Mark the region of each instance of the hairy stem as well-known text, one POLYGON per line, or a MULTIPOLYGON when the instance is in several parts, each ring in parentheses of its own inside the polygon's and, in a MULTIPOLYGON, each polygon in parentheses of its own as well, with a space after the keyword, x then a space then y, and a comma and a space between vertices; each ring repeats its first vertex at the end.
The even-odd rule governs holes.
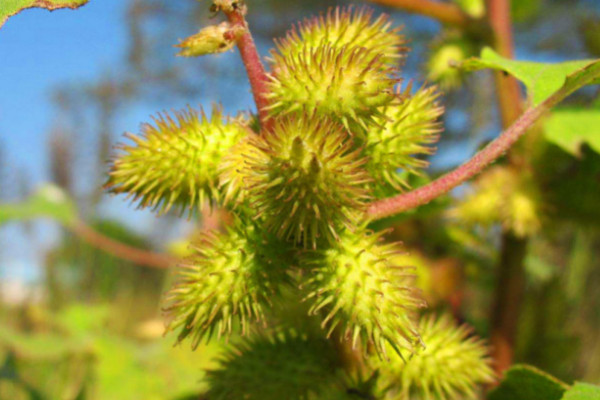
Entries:
POLYGON ((600 78, 600 63, 594 63, 587 67, 585 72, 571 77, 563 87, 539 105, 529 109, 517 119, 517 121, 468 161, 457 168, 426 185, 413 191, 390 198, 371 203, 367 211, 367 216, 372 220, 379 219, 412 209, 425 204, 449 191, 479 173, 487 166, 502 155, 547 111, 577 89, 588 84, 596 79, 600 78))
POLYGON ((117 257, 131 262, 137 264, 150 267, 163 269, 171 267, 175 262, 175 260, 165 255, 144 250, 139 249, 122 243, 106 236, 96 231, 82 221, 78 220, 66 226, 71 231, 90 244, 104 251, 117 257))
POLYGON ((367 210, 371 219, 379 219, 423 205, 440 196, 479 173, 488 165, 506 152, 519 137, 525 133, 530 126, 546 111, 547 107, 538 106, 527 111, 507 130, 468 161, 457 168, 426 185, 410 192, 372 203, 367 210))
POLYGON ((269 104, 265 94, 268 92, 267 84, 268 80, 264 66, 259 55, 253 38, 251 34, 244 16, 245 8, 241 7, 229 12, 225 12, 229 21, 234 25, 241 25, 244 29, 244 33, 237 39, 237 45, 243 62, 245 66, 258 112, 260 122, 262 127, 267 127, 269 119, 268 114, 264 108, 269 104))
POLYGON ((473 22, 472 18, 463 11, 460 7, 455 4, 450 3, 446 3, 430 0, 371 0, 371 2, 388 6, 396 7, 408 12, 423 15, 437 20, 442 23, 466 28, 473 22))

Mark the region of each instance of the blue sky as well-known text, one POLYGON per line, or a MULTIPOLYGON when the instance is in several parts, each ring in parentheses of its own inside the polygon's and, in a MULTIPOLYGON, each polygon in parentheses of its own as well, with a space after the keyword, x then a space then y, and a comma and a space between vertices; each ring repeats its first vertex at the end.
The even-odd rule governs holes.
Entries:
MULTIPOLYGON (((10 183, 14 183, 17 171, 24 171, 34 185, 48 180, 47 133, 53 121, 55 108, 50 101, 51 91, 59 85, 67 84, 72 85, 92 81, 121 60, 126 49, 126 34, 124 20, 126 2, 119 0, 92 1, 77 11, 63 10, 52 12, 36 9, 27 10, 8 20, 0 30, 0 142, 3 148, 3 163, 10 183)), ((57 231, 49 222, 33 224, 31 235, 26 235, 22 226, 12 225, 4 228, 0 244, 4 249, 1 260, 0 273, 16 278, 31 279, 36 273, 35 267, 43 253, 38 246, 47 247, 55 238, 57 231)))
POLYGON ((7 151, 8 159, 6 163, 10 166, 24 166, 35 182, 45 179, 46 154, 44 149, 46 142, 45 135, 52 121, 53 108, 49 100, 52 89, 59 83, 76 84, 96 77, 119 59, 125 49, 126 36, 122 19, 126 2, 119 0, 104 0, 91 2, 77 11, 63 10, 52 12, 34 9, 27 10, 8 20, 0 30, 0 105, 0 140, 7 151))

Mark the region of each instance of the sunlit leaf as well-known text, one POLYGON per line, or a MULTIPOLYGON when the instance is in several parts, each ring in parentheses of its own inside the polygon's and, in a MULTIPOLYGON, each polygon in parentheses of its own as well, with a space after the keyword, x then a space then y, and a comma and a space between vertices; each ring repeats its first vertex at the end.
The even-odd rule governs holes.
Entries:
POLYGON ((500 385, 489 394, 488 400, 560 400, 564 392, 569 388, 566 384, 547 374, 533 367, 525 365, 517 365, 508 370, 500 385))
MULTIPOLYGON (((598 60, 580 60, 557 63, 547 63, 523 61, 518 61, 502 57, 490 48, 483 48, 480 58, 473 58, 462 63, 461 67, 467 70, 493 69, 503 71, 513 76, 522 82, 527 88, 529 96, 534 106, 539 104, 561 88, 565 84, 567 77, 595 63, 598 60)), ((598 83, 597 79, 594 83, 598 83)))
POLYGON ((221 346, 217 343, 204 344, 194 353, 187 348, 171 346, 175 338, 146 338, 142 341, 115 332, 110 324, 119 308, 115 305, 101 304, 94 305, 72 304, 55 313, 38 308, 36 323, 29 330, 15 329, 0 316, 0 380, 11 380, 19 384, 17 394, 26 393, 31 397, 15 397, 12 390, 5 394, 5 386, 0 386, 0 400, 30 399, 35 400, 66 399, 154 400, 199 398, 199 393, 208 388, 202 370, 217 366, 213 360, 221 346), (74 396, 80 388, 85 388, 85 397, 74 396), (4 350, 15 356, 3 359, 4 350))
POLYGON ((596 400, 600 399, 600 386, 577 382, 573 386, 573 387, 566 392, 562 398, 562 400, 596 400))
POLYGON ((546 121, 544 133, 547 140, 555 144, 564 150, 576 156, 580 156, 580 149, 583 144, 587 144, 593 150, 600 153, 600 108, 587 109, 570 107, 558 109, 552 113, 550 117, 546 121))
POLYGON ((57 9, 66 8, 75 9, 85 4, 90 0, 2 0, 0 6, 0 26, 1 28, 8 18, 13 16, 25 9, 32 8, 44 8, 52 11, 57 9))

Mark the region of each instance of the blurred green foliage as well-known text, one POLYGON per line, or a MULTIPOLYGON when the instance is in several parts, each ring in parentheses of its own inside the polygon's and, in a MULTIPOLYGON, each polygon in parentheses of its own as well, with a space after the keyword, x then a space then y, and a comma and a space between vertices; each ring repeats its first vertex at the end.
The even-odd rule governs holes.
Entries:
POLYGON ((218 346, 214 344, 203 346, 196 352, 173 346, 174 337, 162 338, 162 321, 152 320, 137 325, 135 335, 124 336, 111 328, 110 321, 119 310, 113 305, 74 305, 55 313, 36 307, 27 308, 17 324, 6 319, 20 310, 13 310, 2 315, 0 337, 0 364, 4 365, 0 379, 0 400, 43 399, 103 399, 126 400, 138 398, 162 400, 167 399, 179 399, 201 392, 205 387, 201 371, 212 365, 212 359, 218 346))
POLYGON ((585 144, 600 154, 600 107, 586 109, 574 107, 556 109, 547 121, 544 129, 545 137, 548 141, 557 145, 566 151, 576 156, 581 156, 580 147, 585 144))
POLYGON ((572 387, 543 372, 530 366, 522 365, 516 365, 509 369, 504 378, 498 387, 491 391, 488 397, 489 400, 591 400, 600 399, 600 386, 576 382, 572 387))
POLYGON ((49 184, 42 186, 27 199, 21 202, 13 204, 0 204, 0 226, 11 221, 25 221, 40 218, 51 218, 63 224, 68 224, 74 221, 76 217, 76 212, 74 203, 63 190, 55 185, 49 184))

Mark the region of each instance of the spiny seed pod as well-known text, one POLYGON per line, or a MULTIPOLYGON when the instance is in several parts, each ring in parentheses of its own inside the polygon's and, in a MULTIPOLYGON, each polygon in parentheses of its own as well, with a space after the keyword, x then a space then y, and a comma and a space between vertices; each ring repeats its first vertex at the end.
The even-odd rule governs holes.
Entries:
POLYGON ((436 43, 432 48, 427 66, 428 72, 428 79, 440 85, 443 89, 448 90, 454 89, 460 85, 463 78, 463 71, 455 66, 470 57, 475 55, 475 49, 472 43, 467 39, 460 37, 453 36, 446 37, 436 43))
POLYGON ((386 65, 382 54, 365 48, 346 46, 339 47, 326 43, 314 47, 305 47, 299 52, 291 52, 287 55, 272 53, 272 72, 269 76, 269 92, 267 96, 270 102, 268 109, 273 117, 306 110, 310 113, 330 116, 343 123, 348 130, 353 124, 367 129, 375 116, 380 115, 377 108, 392 103, 396 98, 393 89, 396 80, 391 77, 394 70, 386 65))
POLYGON ((226 52, 234 47, 238 38, 244 33, 244 28, 239 25, 232 26, 228 21, 221 24, 207 27, 201 30, 196 34, 187 38, 175 46, 183 49, 176 55, 187 57, 195 57, 209 54, 226 52))
POLYGON ((339 124, 315 115, 302 114, 277 120, 273 129, 262 137, 254 136, 252 140, 258 151, 255 157, 248 158, 248 165, 253 174, 249 177, 249 194, 252 198, 251 205, 257 212, 257 218, 262 218, 267 229, 286 239, 315 248, 320 239, 330 242, 337 238, 341 226, 351 227, 363 210, 368 197, 365 187, 370 181, 363 166, 367 160, 360 157, 360 149, 355 149, 349 136, 339 124))
POLYGON ((540 213, 541 195, 537 192, 537 187, 532 181, 532 177, 528 175, 509 167, 495 167, 480 176, 474 184, 474 190, 461 200, 455 208, 449 211, 449 215, 469 224, 478 224, 484 226, 500 223, 507 229, 512 231, 516 236, 523 237, 533 235, 541 228, 540 213))
POLYGON ((154 125, 147 124, 142 127, 142 136, 125 135, 136 144, 120 146, 123 153, 117 156, 111 168, 109 180, 106 185, 113 193, 127 193, 142 207, 150 207, 162 214, 175 206, 182 212, 187 208, 191 211, 202 206, 206 200, 214 200, 218 198, 217 164, 230 147, 246 135, 246 130, 238 124, 223 121, 222 112, 218 107, 214 107, 211 120, 207 118, 203 111, 199 113, 191 108, 176 114, 174 118, 168 115, 160 115, 154 119, 154 125))
POLYGON ((415 156, 426 154, 431 154, 434 149, 429 146, 437 141, 442 126, 438 120, 443 113, 443 108, 438 103, 439 94, 434 87, 424 87, 411 95, 411 84, 402 92, 398 91, 400 102, 383 108, 384 117, 378 120, 378 125, 370 128, 367 133, 367 141, 365 153, 369 158, 367 169, 374 180, 375 194, 379 197, 386 197, 392 191, 396 192, 409 185, 399 173, 399 169, 409 173, 417 173, 420 168, 426 167, 427 163, 415 156))
POLYGON ((305 47, 313 48, 323 44, 328 44, 338 47, 360 47, 382 55, 383 61, 387 64, 395 65, 408 49, 402 46, 405 42, 403 37, 399 34, 400 28, 391 28, 391 23, 389 17, 383 14, 373 21, 372 18, 373 10, 365 7, 357 9, 350 7, 341 7, 331 8, 326 15, 322 15, 308 19, 292 28, 283 39, 276 40, 276 45, 280 54, 284 56, 296 55, 301 53, 305 47))
POLYGON ((380 366, 382 384, 392 386, 390 399, 408 400, 416 397, 425 400, 449 400, 467 398, 476 398, 476 389, 478 385, 491 382, 494 378, 485 344, 479 339, 471 335, 471 331, 465 326, 457 326, 447 314, 439 319, 431 316, 421 318, 419 325, 420 332, 425 346, 410 356, 403 359, 395 355, 386 363, 378 359, 374 359, 375 366, 380 366))
POLYGON ((484 0, 454 0, 462 9, 464 11, 470 16, 475 19, 483 17, 485 14, 486 9, 484 0))
POLYGON ((235 346, 225 353, 219 361, 219 369, 208 371, 207 378, 210 387, 207 397, 216 400, 242 399, 251 400, 279 400, 283 398, 293 400, 307 399, 310 394, 318 392, 321 387, 330 383, 339 367, 340 362, 332 345, 322 338, 307 337, 289 331, 278 335, 256 337, 235 346))
POLYGON ((338 327, 351 342, 354 349, 361 341, 365 350, 368 344, 372 344, 379 355, 386 358, 389 346, 398 352, 402 349, 412 350, 420 341, 413 315, 418 309, 425 306, 413 284, 414 277, 408 267, 392 265, 389 260, 402 251, 396 243, 383 243, 381 233, 362 232, 355 234, 346 232, 335 245, 330 248, 309 253, 301 262, 304 267, 311 270, 311 276, 305 286, 309 293, 305 298, 312 303, 311 313, 324 312, 323 327, 327 329, 329 335, 338 327))
POLYGON ((287 281, 285 256, 282 244, 264 236, 250 224, 244 228, 240 226, 228 229, 225 233, 206 232, 197 243, 191 247, 194 253, 178 270, 179 280, 166 296, 167 305, 166 310, 170 317, 169 331, 180 330, 178 340, 180 341, 189 336, 192 341, 192 347, 196 348, 204 337, 209 338, 214 332, 218 335, 230 334, 235 324, 240 324, 242 333, 246 332, 250 323, 262 319, 264 315, 263 309, 277 290, 277 285, 287 281))
POLYGON ((401 254, 396 255, 389 260, 393 265, 402 266, 409 268, 413 268, 415 275, 415 286, 421 291, 422 295, 429 305, 430 307, 433 299, 434 301, 434 286, 432 268, 432 262, 426 258, 416 250, 412 249, 408 250, 401 254))
POLYGON ((219 166, 219 180, 224 196, 224 203, 232 205, 239 205, 245 202, 248 198, 248 183, 254 171, 249 165, 249 160, 258 159, 261 155, 261 150, 256 147, 253 138, 249 136, 244 138, 231 148, 223 158, 219 166))

